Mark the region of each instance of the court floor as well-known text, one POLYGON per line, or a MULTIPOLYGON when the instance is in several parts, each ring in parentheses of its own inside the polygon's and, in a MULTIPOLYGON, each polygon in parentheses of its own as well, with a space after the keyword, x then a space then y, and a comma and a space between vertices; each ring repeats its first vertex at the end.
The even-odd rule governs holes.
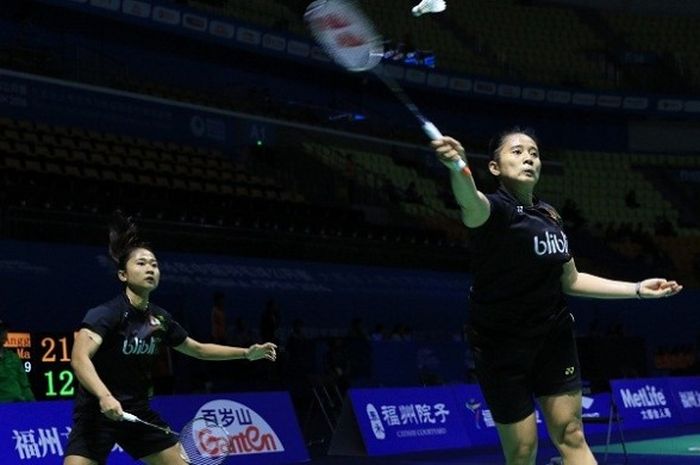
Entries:
MULTIPOLYGON (((609 453, 606 462, 604 454, 604 438, 595 438, 591 443, 599 465, 700 465, 700 434, 685 434, 677 435, 677 431, 666 437, 663 432, 658 432, 657 437, 625 441, 628 453, 626 461, 620 443, 611 443, 609 453)), ((321 456, 312 459, 312 465, 439 465, 449 464, 472 465, 503 465, 504 461, 498 448, 475 450, 458 450, 385 457, 353 457, 321 456)), ((557 456, 556 451, 542 440, 536 465, 546 465, 559 462, 550 462, 551 458, 557 456)), ((700 431, 699 425, 694 431, 700 431)))

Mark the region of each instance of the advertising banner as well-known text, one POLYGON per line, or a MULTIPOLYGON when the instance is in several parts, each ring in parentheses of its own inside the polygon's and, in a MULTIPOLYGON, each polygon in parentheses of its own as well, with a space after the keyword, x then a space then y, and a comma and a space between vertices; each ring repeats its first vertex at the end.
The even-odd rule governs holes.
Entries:
MULTIPOLYGON (((288 394, 284 392, 267 392, 188 396, 158 396, 152 402, 152 406, 176 432, 194 418, 214 419, 227 430, 229 455, 235 456, 236 463, 248 465, 300 463, 309 459, 288 394)), ((4 404, 0 405, 0 455, 3 465, 61 463, 72 424, 71 416, 73 405, 72 401, 48 401, 4 404)), ((115 446, 109 458, 110 465, 130 465, 135 462, 119 446, 115 446)))
POLYGON ((497 445, 499 441, 495 423, 481 391, 478 385, 474 384, 467 385, 457 385, 452 388, 455 402, 460 410, 462 418, 464 422, 466 431, 473 445, 497 445))
POLYGON ((365 389, 351 389, 348 394, 367 455, 385 455, 428 450, 446 449, 467 447, 471 445, 466 433, 460 409, 455 403, 452 389, 448 387, 435 387, 431 388, 365 389))
POLYGON ((668 426, 674 426, 680 424, 681 418, 676 406, 668 378, 648 378, 640 379, 610 380, 613 398, 626 429, 644 429, 668 426))
POLYGON ((700 424, 700 377, 680 377, 678 378, 669 378, 668 381, 671 392, 681 417, 681 421, 685 424, 700 424))
POLYGON ((600 433, 607 433, 611 412, 611 393, 600 393, 596 394, 583 395, 582 400, 582 416, 584 423, 584 432, 588 435, 600 433))

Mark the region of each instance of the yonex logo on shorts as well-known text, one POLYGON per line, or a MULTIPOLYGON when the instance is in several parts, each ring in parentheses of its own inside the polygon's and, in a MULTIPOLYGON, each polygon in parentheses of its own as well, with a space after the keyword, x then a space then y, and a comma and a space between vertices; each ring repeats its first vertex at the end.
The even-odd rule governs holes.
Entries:
POLYGON ((567 376, 573 375, 575 371, 575 367, 568 367, 564 370, 564 374, 567 376))

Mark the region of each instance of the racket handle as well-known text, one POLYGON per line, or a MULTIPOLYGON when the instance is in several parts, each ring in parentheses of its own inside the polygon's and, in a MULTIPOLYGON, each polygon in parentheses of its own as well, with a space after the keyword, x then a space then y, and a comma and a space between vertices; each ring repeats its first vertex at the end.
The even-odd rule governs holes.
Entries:
POLYGON ((123 412, 122 415, 122 420, 123 420, 131 422, 138 422, 138 417, 132 414, 127 412, 123 412))
POLYGON ((449 163, 449 168, 455 171, 460 172, 464 170, 467 166, 466 162, 462 159, 458 159, 449 163))
MULTIPOLYGON (((429 121, 425 121, 422 126, 423 131, 426 133, 431 140, 435 140, 444 137, 440 131, 433 123, 429 121)), ((463 170, 467 166, 464 160, 460 159, 445 164, 452 170, 459 172, 463 170)))
POLYGON ((439 130, 433 123, 429 121, 425 121, 422 126, 422 128, 425 133, 431 140, 435 140, 443 137, 442 133, 439 130))

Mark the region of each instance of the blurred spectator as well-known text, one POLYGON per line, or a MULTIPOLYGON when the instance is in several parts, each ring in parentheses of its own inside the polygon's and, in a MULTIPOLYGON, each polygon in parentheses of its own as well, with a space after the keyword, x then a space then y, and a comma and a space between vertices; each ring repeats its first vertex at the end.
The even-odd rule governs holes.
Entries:
POLYGON ((226 344, 226 315, 224 307, 225 301, 225 295, 221 292, 216 292, 213 297, 213 307, 211 313, 211 336, 212 342, 219 344, 226 344))
POLYGON ((357 317, 352 319, 350 328, 348 333, 348 337, 352 339, 361 339, 368 340, 369 336, 364 328, 364 324, 362 319, 357 317))
POLYGON ((401 200, 399 194, 391 180, 385 177, 382 184, 381 191, 384 201, 394 204, 399 202, 401 200))
POLYGON ((236 346, 247 347, 254 343, 254 339, 253 335, 246 325, 245 320, 241 317, 237 317, 234 321, 234 325, 228 330, 228 344, 236 346))
POLYGON ((0 402, 34 401, 34 397, 22 362, 16 352, 10 349, 4 347, 8 337, 8 326, 4 322, 0 320, 0 402))
POLYGON ((277 302, 273 299, 269 299, 266 303, 260 322, 260 340, 269 341, 279 345, 279 337, 278 332, 280 324, 280 316, 277 302))
POLYGON ((585 220, 582 215, 578 206, 574 200, 567 198, 565 201, 561 211, 561 215, 565 226, 568 231, 575 231, 584 226, 585 224, 585 220))
POLYGON ((373 341, 380 341, 385 340, 387 339, 387 335, 385 333, 385 328, 383 324, 380 323, 376 325, 374 329, 370 335, 370 339, 373 341))
POLYGON ((628 208, 632 208, 635 209, 641 206, 638 202, 636 198, 636 193, 634 189, 630 189, 627 193, 625 197, 625 204, 628 208))
POLYGON ((390 340, 395 341, 410 341, 414 339, 411 333, 411 329, 405 324, 401 323, 395 325, 393 331, 391 335, 390 340))
POLYGON ((412 181, 407 187, 404 193, 405 201, 412 203, 423 203, 423 198, 416 188, 416 184, 412 181))
POLYGON ((341 390, 342 391, 346 390, 350 384, 350 380, 348 376, 348 353, 346 345, 342 338, 332 338, 328 340, 328 349, 325 356, 325 372, 333 377, 341 390))
POLYGON ((289 335, 286 346, 290 359, 294 359, 295 355, 299 355, 303 353, 303 350, 308 343, 308 339, 304 331, 304 321, 298 318, 293 321, 291 333, 289 335))
POLYGON ((656 217, 655 228, 655 233, 660 236, 672 237, 677 235, 675 229, 673 225, 665 215, 656 217))

